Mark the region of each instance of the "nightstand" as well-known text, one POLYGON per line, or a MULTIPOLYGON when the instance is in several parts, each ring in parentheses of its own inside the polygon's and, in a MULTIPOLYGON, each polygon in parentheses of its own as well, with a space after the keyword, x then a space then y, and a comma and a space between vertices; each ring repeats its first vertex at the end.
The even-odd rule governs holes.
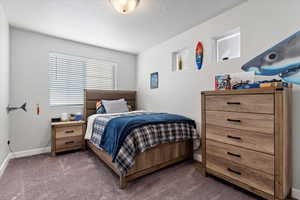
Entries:
POLYGON ((85 123, 84 121, 70 121, 68 122, 59 122, 51 123, 52 131, 52 147, 51 152, 52 156, 56 156, 56 153, 79 149, 85 149, 84 134, 83 132, 85 123))

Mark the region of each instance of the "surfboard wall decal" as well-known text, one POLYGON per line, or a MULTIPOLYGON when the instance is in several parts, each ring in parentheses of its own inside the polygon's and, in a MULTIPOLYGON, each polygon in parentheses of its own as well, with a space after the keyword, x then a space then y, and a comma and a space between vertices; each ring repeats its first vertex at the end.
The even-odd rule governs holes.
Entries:
POLYGON ((274 46, 251 60, 241 67, 243 71, 254 71, 256 75, 269 76, 273 76, 277 75, 286 82, 300 85, 300 31, 299 31, 274 46))
POLYGON ((196 64, 197 70, 200 70, 202 68, 203 60, 203 55, 204 51, 203 46, 201 42, 198 42, 196 48, 196 54, 195 52, 196 60, 196 64))

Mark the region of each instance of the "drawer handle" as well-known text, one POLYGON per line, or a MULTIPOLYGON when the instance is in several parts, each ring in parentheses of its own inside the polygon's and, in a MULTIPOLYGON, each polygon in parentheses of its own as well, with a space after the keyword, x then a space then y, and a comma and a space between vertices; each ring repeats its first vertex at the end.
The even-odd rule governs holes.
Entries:
POLYGON ((227 121, 234 122, 241 123, 241 120, 229 119, 227 119, 227 121))
POLYGON ((227 102, 228 105, 240 105, 242 103, 238 102, 227 102))
POLYGON ((241 172, 234 170, 230 168, 227 168, 228 171, 234 173, 238 175, 241 175, 241 172))
POLYGON ((232 153, 231 152, 227 152, 228 155, 236 157, 241 158, 241 155, 232 153))
POLYGON ((74 130, 69 130, 64 132, 67 134, 74 133, 74 130))
POLYGON ((228 138, 237 140, 241 140, 241 137, 231 136, 232 135, 227 135, 228 138))
POLYGON ((73 144, 75 142, 73 141, 69 141, 64 143, 67 145, 68 144, 73 144))

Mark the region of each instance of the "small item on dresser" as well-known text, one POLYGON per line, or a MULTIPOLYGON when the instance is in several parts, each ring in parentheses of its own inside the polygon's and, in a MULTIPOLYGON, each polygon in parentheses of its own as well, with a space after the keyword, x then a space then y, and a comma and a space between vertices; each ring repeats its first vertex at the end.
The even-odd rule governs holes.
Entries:
POLYGON ((215 75, 215 89, 217 90, 221 90, 226 89, 224 90, 237 89, 244 89, 255 88, 259 88, 259 85, 254 84, 255 82, 255 76, 254 72, 240 72, 236 73, 228 73, 220 75, 215 75))
POLYGON ((61 121, 68 121, 69 120, 69 116, 68 113, 61 113, 61 121))
POLYGON ((274 88, 285 87, 289 87, 289 84, 280 80, 272 79, 274 80, 267 80, 258 82, 260 83, 260 88, 274 88))
POLYGON ((229 74, 225 75, 225 90, 231 90, 231 78, 229 74))
POLYGON ((224 90, 225 88, 225 81, 226 83, 225 78, 226 78, 225 75, 221 74, 219 75, 215 75, 215 90, 224 90))
POLYGON ((249 81, 244 81, 246 82, 241 81, 241 82, 232 86, 232 89, 235 90, 248 89, 259 88, 260 86, 260 84, 258 83, 249 83, 249 81))

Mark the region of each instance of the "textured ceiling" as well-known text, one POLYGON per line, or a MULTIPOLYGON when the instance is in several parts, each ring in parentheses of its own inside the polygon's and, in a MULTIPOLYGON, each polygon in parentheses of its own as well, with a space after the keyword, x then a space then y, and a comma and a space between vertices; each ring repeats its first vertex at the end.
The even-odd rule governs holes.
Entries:
POLYGON ((89 44, 134 53, 138 53, 166 40, 184 31, 245 1, 246 0, 141 0, 141 1, 136 11, 128 15, 123 15, 116 12, 112 7, 108 0, 0 0, 5 10, 11 25, 42 33, 89 44))

